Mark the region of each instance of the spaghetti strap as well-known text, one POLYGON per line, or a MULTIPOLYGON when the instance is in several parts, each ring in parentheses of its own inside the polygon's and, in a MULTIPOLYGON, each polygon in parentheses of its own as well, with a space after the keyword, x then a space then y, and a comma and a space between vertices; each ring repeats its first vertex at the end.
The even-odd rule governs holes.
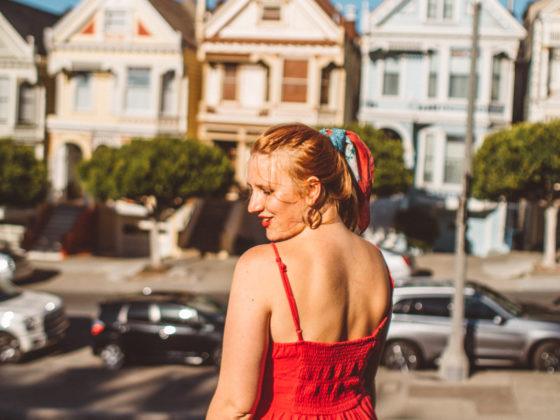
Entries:
POLYGON ((281 259, 276 245, 274 242, 270 242, 273 248, 276 256, 276 261, 279 268, 285 292, 287 297, 291 312, 294 324, 298 339, 298 341, 304 341, 303 339, 297 307, 289 281, 287 274, 287 268, 281 259))

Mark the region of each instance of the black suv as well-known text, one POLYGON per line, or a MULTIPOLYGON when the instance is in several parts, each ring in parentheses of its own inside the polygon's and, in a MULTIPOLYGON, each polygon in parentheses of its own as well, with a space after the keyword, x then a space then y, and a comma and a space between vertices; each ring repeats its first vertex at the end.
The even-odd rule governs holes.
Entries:
POLYGON ((91 330, 93 352, 102 359, 108 369, 119 369, 126 362, 137 359, 149 360, 180 359, 186 362, 198 364, 205 362, 220 363, 225 311, 225 307, 206 296, 181 293, 157 292, 149 292, 149 294, 125 296, 100 303, 98 317, 92 323, 91 330))

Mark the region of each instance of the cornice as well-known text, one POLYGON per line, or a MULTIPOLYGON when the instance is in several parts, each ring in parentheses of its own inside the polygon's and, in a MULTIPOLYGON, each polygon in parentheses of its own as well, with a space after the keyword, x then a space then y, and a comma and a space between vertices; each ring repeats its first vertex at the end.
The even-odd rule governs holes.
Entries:
POLYGON ((117 53, 162 54, 182 54, 184 49, 178 48, 174 45, 157 44, 151 45, 136 45, 124 44, 112 45, 108 43, 83 44, 73 43, 71 44, 63 44, 53 45, 52 50, 49 52, 52 54, 58 52, 85 52, 89 53, 94 52, 117 53))
POLYGON ((290 45, 333 46, 339 45, 342 47, 343 45, 335 41, 325 40, 316 40, 294 39, 277 39, 255 38, 227 38, 213 37, 211 38, 206 38, 203 42, 212 43, 237 44, 258 44, 281 45, 290 45))

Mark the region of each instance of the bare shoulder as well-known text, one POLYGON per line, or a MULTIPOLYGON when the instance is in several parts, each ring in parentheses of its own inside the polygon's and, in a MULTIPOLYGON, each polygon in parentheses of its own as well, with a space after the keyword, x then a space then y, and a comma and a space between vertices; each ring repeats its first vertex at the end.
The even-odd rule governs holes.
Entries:
POLYGON ((385 261, 381 252, 379 248, 375 245, 361 237, 356 235, 358 241, 368 255, 375 266, 380 268, 382 272, 383 271, 387 271, 385 261))
POLYGON ((265 244, 253 247, 242 254, 236 264, 232 284, 232 289, 237 289, 242 288, 247 291, 251 291, 251 293, 262 298, 266 297, 267 293, 268 285, 264 280, 274 264, 275 260, 274 252, 271 245, 265 244))

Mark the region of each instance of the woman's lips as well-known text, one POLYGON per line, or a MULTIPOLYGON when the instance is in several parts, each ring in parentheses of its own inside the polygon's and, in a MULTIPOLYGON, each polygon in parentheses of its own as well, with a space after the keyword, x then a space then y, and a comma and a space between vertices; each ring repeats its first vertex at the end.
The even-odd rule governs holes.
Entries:
POLYGON ((270 218, 264 218, 261 220, 261 224, 264 228, 268 228, 270 224, 270 218))

